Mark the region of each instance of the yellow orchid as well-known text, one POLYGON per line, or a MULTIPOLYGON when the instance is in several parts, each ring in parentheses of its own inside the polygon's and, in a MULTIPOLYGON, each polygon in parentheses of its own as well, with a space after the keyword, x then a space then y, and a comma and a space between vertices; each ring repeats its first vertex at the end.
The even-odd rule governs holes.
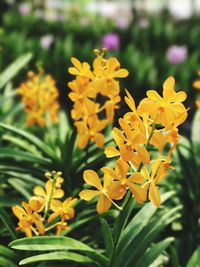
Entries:
POLYGON ((72 197, 68 197, 64 202, 58 201, 57 201, 56 205, 54 205, 52 209, 54 212, 49 216, 48 221, 49 223, 59 216, 61 216, 61 220, 64 221, 69 220, 74 218, 75 212, 73 206, 76 204, 77 200, 78 199, 72 199, 72 197))
POLYGON ((139 129, 135 130, 131 130, 130 126, 129 125, 124 119, 120 118, 119 121, 120 125, 124 132, 124 134, 117 128, 113 128, 112 134, 115 141, 119 149, 118 151, 115 147, 110 146, 105 149, 105 153, 107 157, 111 157, 120 156, 125 161, 132 161, 133 165, 134 164, 137 168, 140 163, 141 162, 148 163, 149 161, 149 154, 147 150, 143 147, 139 145, 141 145, 146 143, 146 136, 142 135, 139 129))
POLYGON ((28 73, 28 78, 27 82, 21 84, 17 91, 21 95, 23 104, 24 104, 24 109, 27 114, 26 124, 29 126, 37 124, 41 127, 44 127, 46 123, 45 118, 46 113, 48 113, 52 122, 57 122, 58 118, 58 111, 60 106, 58 102, 58 91, 55 85, 55 82, 50 75, 44 75, 43 70, 40 70, 38 74, 31 72, 28 73))
POLYGON ((156 123, 159 123, 165 126, 167 126, 173 121, 175 124, 179 118, 180 114, 185 114, 184 121, 187 117, 187 111, 183 104, 180 102, 183 102, 186 98, 186 93, 182 91, 176 93, 174 89, 175 83, 174 77, 170 77, 164 82, 163 87, 163 99, 156 91, 152 90, 147 91, 147 98, 143 99, 140 103, 138 107, 138 111, 141 116, 149 116, 154 121, 156 117, 156 123))
POLYGON ((91 78, 92 77, 93 77, 92 73, 90 69, 90 65, 86 62, 81 63, 79 60, 73 57, 71 59, 72 64, 73 62, 74 67, 70 67, 68 70, 69 73, 73 75, 87 77, 91 78))
POLYGON ((108 99, 105 103, 105 106, 106 116, 108 120, 108 121, 112 123, 114 119, 114 113, 115 109, 118 109, 119 107, 119 103, 121 99, 121 97, 117 95, 118 96, 111 96, 109 101, 108 99))
POLYGON ((135 172, 131 174, 131 175, 127 177, 130 168, 129 164, 121 159, 117 159, 116 166, 115 170, 112 169, 108 167, 103 167, 102 170, 104 173, 108 175, 111 179, 115 180, 112 184, 111 182, 109 194, 112 199, 118 200, 123 198, 126 193, 126 189, 129 188, 137 202, 140 203, 144 202, 145 198, 145 195, 140 185, 144 183, 144 178, 139 172, 135 172))
POLYGON ((145 195, 145 199, 148 198, 154 205, 159 206, 160 206, 160 195, 157 184, 168 174, 166 170, 168 169, 166 168, 172 168, 170 165, 170 161, 168 160, 164 161, 161 159, 156 159, 152 164, 151 168, 151 172, 150 174, 146 166, 143 167, 141 171, 142 176, 147 180, 143 185, 142 188, 145 191, 143 192, 145 195))
MULTIPOLYGON (((77 58, 72 58, 71 60, 74 66, 68 69, 69 73, 76 76, 76 77, 73 81, 68 83, 69 88, 73 91, 69 93, 69 97, 73 102, 73 107, 71 111, 71 116, 75 122, 74 125, 76 126, 78 133, 78 144, 79 148, 83 149, 87 146, 89 139, 95 142, 97 146, 102 147, 104 140, 103 134, 99 132, 100 130, 92 129, 89 124, 91 124, 90 121, 105 121, 99 119, 106 115, 107 121, 107 123, 113 123, 115 110, 119 108, 119 104, 121 99, 119 95, 120 89, 119 82, 115 79, 127 77, 128 71, 120 67, 119 61, 115 58, 104 59, 105 49, 99 50, 96 49, 95 52, 97 56, 93 63, 93 71, 89 64, 85 62, 81 63, 77 58), (98 132, 98 138, 96 133, 93 138, 93 133, 90 132, 93 131, 98 132), (85 134, 81 133, 85 132, 85 134)), ((106 127, 104 126, 101 131, 106 127)))
POLYGON ((35 196, 33 200, 35 200, 38 198, 39 201, 42 202, 42 206, 41 210, 42 209, 46 208, 44 209, 50 208, 48 209, 53 209, 53 207, 57 205, 57 201, 64 196, 64 191, 61 189, 56 189, 53 181, 50 180, 46 182, 45 187, 46 190, 42 189, 44 188, 40 186, 36 186, 34 189, 34 192, 35 196), (49 204, 49 208, 48 206, 49 204))
POLYGON ((96 190, 86 189, 81 191, 79 195, 82 200, 89 201, 95 197, 98 197, 98 199, 96 207, 98 213, 101 214, 106 212, 111 206, 113 202, 109 195, 109 188, 111 181, 112 183, 112 178, 106 175, 104 176, 103 185, 102 185, 98 175, 95 171, 91 170, 88 170, 84 171, 83 177, 86 183, 96 188, 96 190))
POLYGON ((22 207, 17 205, 11 208, 14 214, 19 220, 17 230, 25 232, 26 236, 30 237, 33 235, 43 235, 49 231, 56 228, 56 234, 59 235, 62 230, 67 230, 71 227, 68 226, 66 221, 73 219, 75 214, 74 207, 75 203, 78 202, 76 198, 69 197, 62 202, 60 199, 64 196, 64 192, 61 188, 63 182, 62 173, 60 172, 53 171, 45 173, 45 175, 48 180, 45 185, 45 189, 40 186, 35 186, 34 191, 35 195, 30 198, 28 203, 22 201, 22 207), (56 218, 57 220, 53 222, 56 218))
POLYGON ((77 129, 78 134, 78 138, 77 141, 78 147, 82 149, 86 147, 89 141, 90 140, 94 142, 98 147, 102 147, 104 143, 104 135, 101 133, 100 132, 104 129, 107 124, 107 120, 99 120, 97 116, 95 115, 88 118, 87 123, 83 121, 74 122, 77 129))
POLYGON ((22 202, 22 207, 18 206, 11 207, 14 214, 19 220, 18 226, 17 230, 24 231, 26 235, 26 236, 30 237, 32 236, 32 232, 37 233, 37 229, 42 236, 45 232, 45 229, 43 224, 42 222, 42 218, 38 213, 33 210, 32 209, 28 203, 24 202, 22 202), (32 226, 35 225, 36 229, 32 226))

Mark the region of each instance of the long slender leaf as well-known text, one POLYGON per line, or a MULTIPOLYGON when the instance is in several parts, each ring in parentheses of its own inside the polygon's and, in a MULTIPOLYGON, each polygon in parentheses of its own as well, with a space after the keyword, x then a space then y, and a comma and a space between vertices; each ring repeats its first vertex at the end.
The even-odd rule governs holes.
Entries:
POLYGON ((42 237, 36 237, 19 239, 14 241, 9 244, 12 248, 22 250, 35 250, 39 251, 54 250, 73 250, 82 251, 89 255, 92 259, 93 258, 103 266, 107 266, 108 260, 108 259, 98 252, 92 248, 88 246, 83 243, 71 238, 67 237, 61 237, 53 236, 51 237, 46 236, 42 237))
POLYGON ((5 258, 0 256, 0 267, 16 267, 18 266, 9 259, 7 259, 5 258))
POLYGON ((0 123, 0 127, 1 127, 6 130, 13 132, 15 134, 17 134, 23 138, 24 138, 37 147, 45 154, 53 158, 53 159, 55 158, 55 154, 53 150, 52 150, 39 139, 34 135, 29 133, 28 132, 17 128, 13 126, 7 125, 3 123, 0 123))
POLYGON ((32 57, 32 54, 30 53, 27 54, 22 56, 15 61, 10 65, 7 68, 7 69, 2 72, 0 76, 0 89, 4 87, 4 85, 16 75, 18 71, 22 68, 29 62, 32 57))
POLYGON ((8 215, 4 210, 3 208, 0 208, 0 218, 5 226, 8 230, 12 239, 15 240, 13 239, 17 239, 17 237, 18 237, 14 226, 8 215))
POLYGON ((69 261, 86 264, 92 264, 92 266, 96 265, 94 261, 88 257, 77 253, 67 252, 53 252, 51 253, 47 253, 30 257, 26 258, 21 261, 20 261, 19 265, 23 265, 31 263, 33 263, 41 261, 52 261, 56 260, 63 261, 69 261))
POLYGON ((0 148, 0 158, 13 158, 22 160, 34 163, 38 163, 46 165, 48 165, 52 162, 49 159, 40 157, 39 156, 35 156, 30 153, 25 152, 21 151, 14 150, 9 148, 0 148))
POLYGON ((194 252, 192 256, 187 264, 187 266, 185 267, 200 267, 200 247, 198 247, 194 252))
POLYGON ((107 256, 110 257, 112 253, 114 245, 112 235, 111 230, 107 222, 104 218, 100 218, 101 222, 101 227, 104 240, 106 251, 107 256))
POLYGON ((170 237, 158 243, 148 250, 140 259, 135 266, 136 267, 146 267, 148 266, 155 261, 160 254, 174 241, 174 238, 172 237, 170 237))

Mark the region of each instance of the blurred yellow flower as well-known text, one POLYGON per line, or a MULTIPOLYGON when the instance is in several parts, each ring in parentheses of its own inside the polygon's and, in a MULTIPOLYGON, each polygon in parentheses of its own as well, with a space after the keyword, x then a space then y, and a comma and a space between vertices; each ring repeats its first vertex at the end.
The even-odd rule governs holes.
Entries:
POLYGON ((58 102, 58 90, 55 85, 55 82, 50 75, 45 75, 41 69, 38 74, 31 72, 28 73, 28 79, 24 84, 23 82, 17 90, 17 92, 21 95, 27 117, 26 121, 28 126, 36 124, 43 128, 46 124, 45 116, 48 114, 52 122, 57 122, 58 118, 58 111, 60 106, 58 102))

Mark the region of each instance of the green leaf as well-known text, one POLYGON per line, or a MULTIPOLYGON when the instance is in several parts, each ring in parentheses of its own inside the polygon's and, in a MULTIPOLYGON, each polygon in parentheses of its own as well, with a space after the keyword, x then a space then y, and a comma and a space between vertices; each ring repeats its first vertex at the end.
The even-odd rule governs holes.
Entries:
POLYGON ((4 246, 0 245, 0 256, 2 256, 6 258, 13 259, 13 260, 16 259, 16 256, 12 250, 4 246))
POLYGON ((170 245, 170 243, 174 241, 174 238, 172 237, 170 237, 154 245, 153 247, 146 251, 146 252, 140 259, 135 266, 136 267, 146 267, 148 266, 155 261, 160 254, 170 245))
POLYGON ((194 252, 189 261, 190 262, 188 262, 186 267, 200 267, 200 247, 198 247, 194 252))
POLYGON ((8 148, 0 148, 0 158, 12 158, 20 160, 27 161, 33 163, 39 163, 44 165, 48 165, 52 162, 49 159, 40 157, 38 156, 33 155, 30 153, 25 152, 23 151, 15 150, 8 148))
POLYGON ((13 224, 8 215, 3 208, 0 208, 0 218, 5 226, 8 230, 12 239, 16 239, 18 238, 17 235, 15 228, 13 224))
POLYGON ((107 222, 104 218, 100 218, 101 222, 101 227, 104 240, 106 251, 106 253, 108 257, 109 259, 111 255, 113 250, 114 245, 112 235, 111 230, 107 222))
POLYGON ((21 137, 26 139, 31 143, 35 145, 37 147, 45 154, 49 156, 54 159, 55 158, 55 154, 53 150, 52 150, 46 145, 38 138, 34 135, 29 133, 28 132, 17 128, 13 126, 7 125, 3 123, 0 123, 0 127, 4 128, 5 129, 14 133, 14 134, 18 134, 21 137))
POLYGON ((2 72, 0 76, 0 89, 4 87, 6 83, 10 80, 17 74, 19 70, 25 66, 30 60, 32 58, 32 54, 30 53, 27 54, 22 56, 15 61, 10 65, 7 68, 7 69, 2 72))
POLYGON ((0 256, 0 267, 17 267, 17 265, 10 260, 0 256))
MULTIPOLYGON (((148 203, 135 215, 124 230, 119 241, 119 243, 117 247, 118 252, 120 253, 124 250, 126 249, 126 248, 132 241, 148 223, 155 213, 157 209, 156 206, 152 205, 152 203, 148 203)), ((168 192, 162 196, 162 203, 164 202, 174 194, 174 192, 168 192)))
MULTIPOLYGON (((120 237, 121 233, 125 226, 127 222, 132 211, 136 204, 136 201, 132 199, 132 196, 128 201, 126 206, 123 210, 119 215, 115 222, 113 230, 113 236, 114 242, 116 245, 120 237)), ((130 196, 128 193, 127 198, 131 197, 130 196)))
POLYGON ((25 238, 19 239, 14 241, 9 244, 12 248, 22 250, 31 250, 29 251, 35 250, 39 251, 54 250, 73 250, 82 251, 98 262, 103 266, 107 266, 108 260, 108 259, 98 252, 92 248, 88 246, 83 243, 71 238, 67 237, 59 237, 55 236, 49 237, 50 236, 46 236, 42 237, 37 237, 25 238))
POLYGON ((77 253, 67 252, 53 252, 51 253, 47 253, 30 257, 26 258, 21 261, 20 261, 19 265, 21 265, 38 262, 41 261, 52 261, 56 260, 63 261, 69 261, 86 264, 92 264, 93 267, 95 263, 92 259, 91 259, 88 257, 77 253))

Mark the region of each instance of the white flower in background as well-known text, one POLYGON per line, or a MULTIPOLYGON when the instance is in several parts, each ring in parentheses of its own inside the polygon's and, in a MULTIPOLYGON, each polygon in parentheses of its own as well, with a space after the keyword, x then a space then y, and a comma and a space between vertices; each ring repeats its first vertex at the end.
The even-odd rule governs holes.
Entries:
POLYGON ((49 34, 47 35, 45 35, 40 38, 40 44, 43 49, 48 50, 53 42, 54 40, 54 39, 53 35, 49 34))

